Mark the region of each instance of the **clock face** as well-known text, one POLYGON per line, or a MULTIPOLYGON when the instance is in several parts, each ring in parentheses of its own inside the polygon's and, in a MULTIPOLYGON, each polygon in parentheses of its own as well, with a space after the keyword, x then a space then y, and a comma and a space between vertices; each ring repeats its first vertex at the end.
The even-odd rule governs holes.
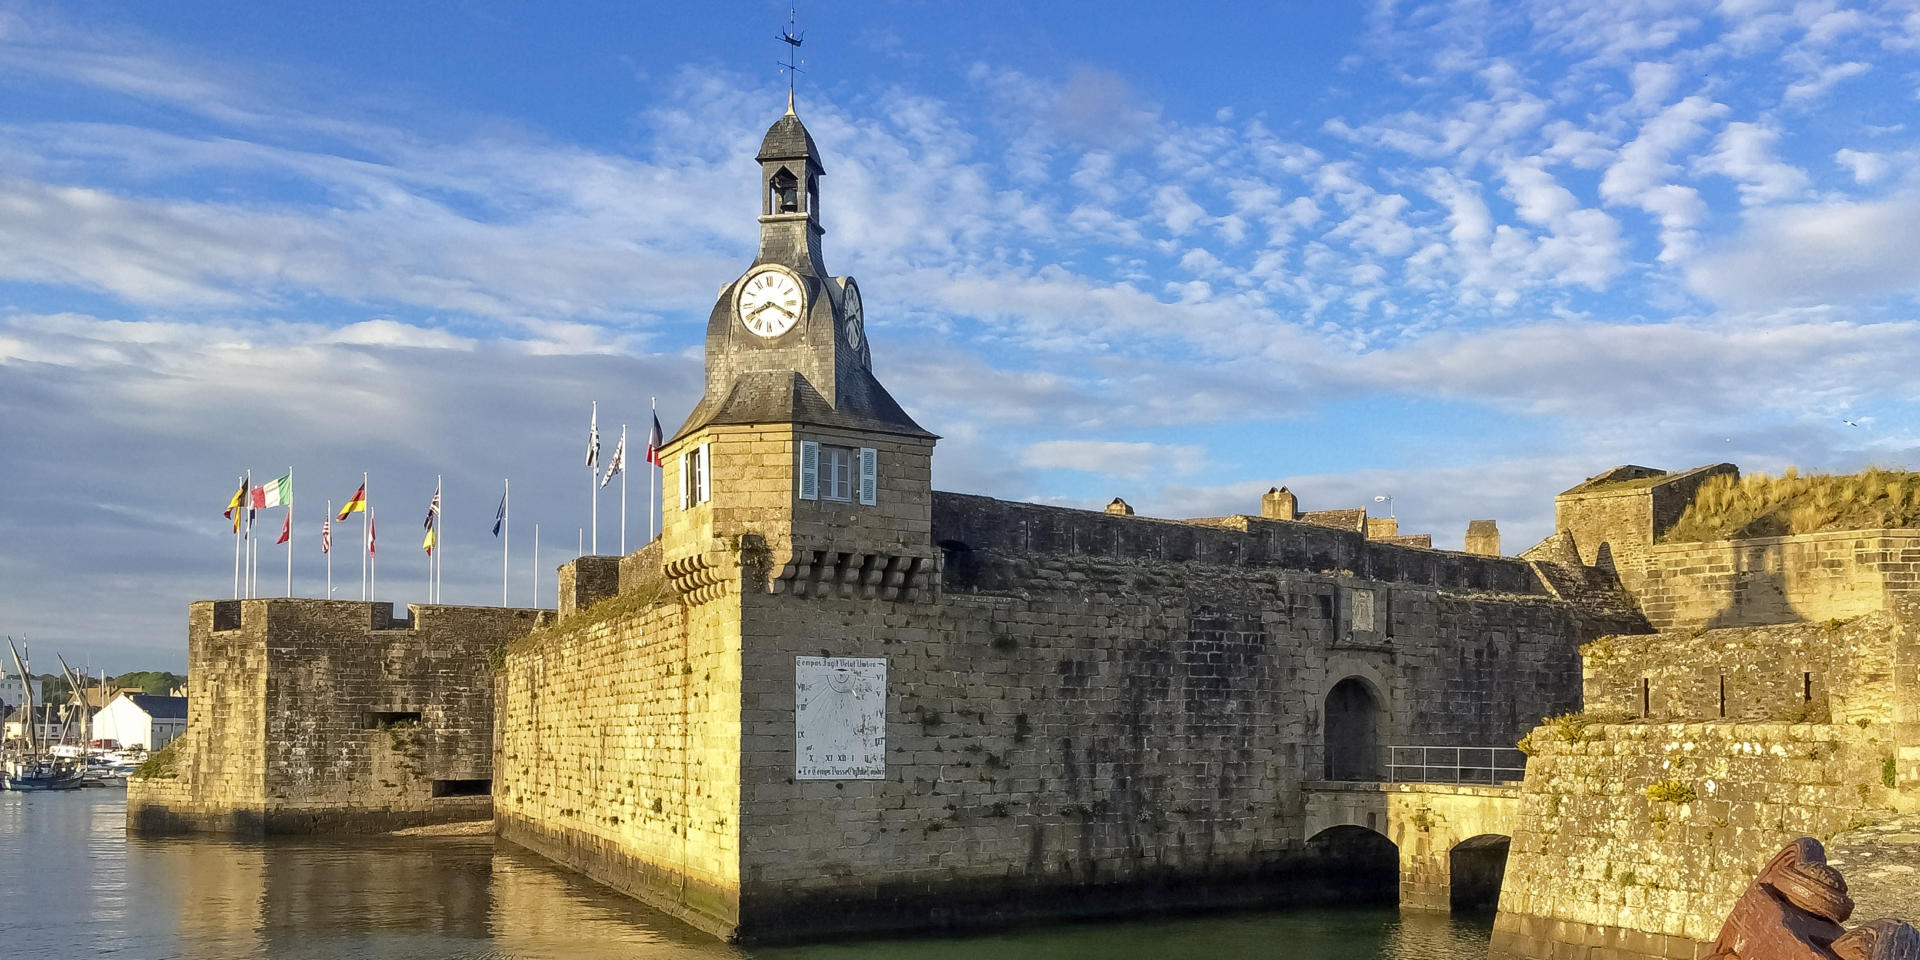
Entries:
POLYGON ((737 315, 747 329, 764 338, 776 337, 790 330, 798 320, 804 308, 804 296, 801 287, 793 277, 781 270, 764 270, 746 277, 737 298, 737 315))
POLYGON ((863 305, 857 286, 849 279, 846 284, 843 299, 845 318, 845 334, 849 346, 857 350, 863 346, 864 340, 863 324, 864 320, 863 305))

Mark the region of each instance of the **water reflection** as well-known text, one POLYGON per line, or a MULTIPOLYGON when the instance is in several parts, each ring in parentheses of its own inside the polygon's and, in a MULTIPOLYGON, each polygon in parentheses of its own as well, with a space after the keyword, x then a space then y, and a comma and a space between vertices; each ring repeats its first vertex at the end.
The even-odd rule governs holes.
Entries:
POLYGON ((1485 960, 1487 929, 1437 918, 1403 920, 1391 911, 1276 913, 1041 927, 972 937, 872 941, 744 951, 717 943, 684 925, 512 848, 495 848, 487 838, 376 838, 338 842, 231 843, 214 840, 126 840, 123 831, 123 794, 104 790, 65 795, 0 793, 0 924, 7 957, 193 958, 197 960, 412 958, 724 960, 942 960, 965 957, 1044 960, 1149 956, 1171 960, 1270 957, 1317 960, 1485 960))

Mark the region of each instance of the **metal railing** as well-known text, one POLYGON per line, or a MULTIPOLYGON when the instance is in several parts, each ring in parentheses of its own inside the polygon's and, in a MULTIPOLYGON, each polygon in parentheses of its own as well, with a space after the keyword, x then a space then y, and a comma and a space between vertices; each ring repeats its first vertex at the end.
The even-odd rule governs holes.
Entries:
POLYGON ((1505 747, 1397 745, 1389 747, 1388 780, 1392 782, 1415 782, 1469 784, 1496 784, 1523 780, 1525 775, 1526 755, 1516 748, 1505 747))

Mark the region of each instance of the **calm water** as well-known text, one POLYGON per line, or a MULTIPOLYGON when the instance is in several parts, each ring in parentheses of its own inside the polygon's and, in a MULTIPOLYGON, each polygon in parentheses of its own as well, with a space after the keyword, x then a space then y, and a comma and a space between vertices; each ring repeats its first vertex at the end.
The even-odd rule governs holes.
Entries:
POLYGON ((208 840, 129 840, 124 837, 123 791, 89 790, 66 794, 0 794, 0 956, 11 958, 298 958, 354 960, 678 958, 776 960, 992 958, 996 960, 1091 960, 1133 956, 1187 960, 1264 957, 1310 960, 1485 960, 1487 928, 1439 919, 1403 921, 1391 911, 1302 912, 1027 928, 1011 933, 960 938, 878 941, 745 951, 717 943, 656 912, 572 877, 535 857, 494 846, 485 838, 378 838, 353 842, 230 843, 208 840))

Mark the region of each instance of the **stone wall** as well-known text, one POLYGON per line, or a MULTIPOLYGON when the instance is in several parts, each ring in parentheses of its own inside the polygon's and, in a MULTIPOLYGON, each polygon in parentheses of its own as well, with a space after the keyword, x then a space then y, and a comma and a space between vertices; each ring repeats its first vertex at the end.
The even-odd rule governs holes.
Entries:
POLYGON ((1723 463, 1671 474, 1639 468, 1618 468, 1555 497, 1556 531, 1571 534, 1583 563, 1612 572, 1629 591, 1638 595, 1644 584, 1648 552, 1680 518, 1703 483, 1717 475, 1739 473, 1735 465, 1723 463))
POLYGON ((129 829, 138 832, 208 830, 246 834, 367 831, 488 816, 490 810, 492 695, 488 661, 493 649, 534 627, 540 611, 415 605, 410 619, 395 620, 390 604, 292 599, 195 602, 189 612, 189 727, 170 753, 171 777, 129 783, 129 829))
POLYGON ((1578 627, 1567 606, 1540 595, 1525 562, 1366 542, 1358 533, 1234 517, 1235 530, 941 495, 934 536, 945 552, 937 589, 880 598, 851 580, 822 584, 804 594, 771 591, 773 559, 746 536, 714 569, 739 571, 720 595, 703 585, 697 602, 622 594, 511 647, 501 672, 495 819, 501 834, 722 934, 750 940, 995 922, 1186 905, 1306 901, 1339 895, 1337 873, 1303 831, 1301 784, 1324 777, 1325 701, 1335 684, 1356 677, 1376 700, 1377 742, 1507 745, 1541 716, 1576 706, 1578 627), (796 657, 879 657, 887 659, 885 778, 872 780, 796 779, 796 657))
POLYGON ((1582 725, 1567 723, 1540 727, 1528 738, 1533 752, 1523 789, 1494 936, 1494 957, 1531 958, 1578 956, 1607 960, 1702 957, 1728 911, 1761 866, 1790 839, 1805 835, 1825 838, 1886 813, 1895 796, 1883 784, 1883 764, 1890 751, 1885 729, 1822 724, 1728 723, 1582 725))
MULTIPOLYGON (((1536 596, 1462 591, 1268 567, 1236 567, 1142 556, 1235 556, 1217 532, 1151 520, 1087 515, 1144 530, 1081 525, 1047 508, 983 507, 1014 518, 998 539, 939 522, 954 515, 936 510, 936 533, 950 553, 939 603, 876 603, 844 597, 742 596, 747 697, 742 745, 741 936, 748 938, 951 925, 1189 904, 1310 901, 1329 892, 1332 871, 1316 869, 1300 812, 1301 784, 1322 778, 1324 702, 1335 683, 1357 676, 1379 695, 1381 742, 1508 744, 1541 715, 1573 705, 1573 625, 1564 607, 1536 596), (887 769, 885 780, 817 782, 794 779, 795 657, 823 655, 887 658, 887 769)), ((1426 576, 1472 578, 1447 555, 1439 565, 1407 566, 1426 576)), ((1320 543, 1365 543, 1315 528, 1320 543)), ((1243 559, 1259 537, 1239 534, 1243 559)), ((1497 581, 1509 565, 1482 574, 1497 581)))
POLYGON ((1915 712, 1920 678, 1896 669, 1896 660, 1916 645, 1920 627, 1901 613, 1881 612, 1851 619, 1761 627, 1682 630, 1642 636, 1613 636, 1594 641, 1582 649, 1585 710, 1602 714, 1670 719, 1855 723, 1889 723, 1899 713, 1915 712))
POLYGON ((738 605, 717 602, 684 609, 676 594, 657 586, 608 600, 510 646, 496 679, 500 716, 495 744, 495 822, 499 834, 722 936, 735 927, 738 913, 741 702, 738 605))
POLYGON ((1741 626, 1848 618, 1887 608, 1894 598, 1920 592, 1920 531, 1871 530, 1832 532, 1730 541, 1661 544, 1648 549, 1643 582, 1635 589, 1642 611, 1657 628, 1741 626))

